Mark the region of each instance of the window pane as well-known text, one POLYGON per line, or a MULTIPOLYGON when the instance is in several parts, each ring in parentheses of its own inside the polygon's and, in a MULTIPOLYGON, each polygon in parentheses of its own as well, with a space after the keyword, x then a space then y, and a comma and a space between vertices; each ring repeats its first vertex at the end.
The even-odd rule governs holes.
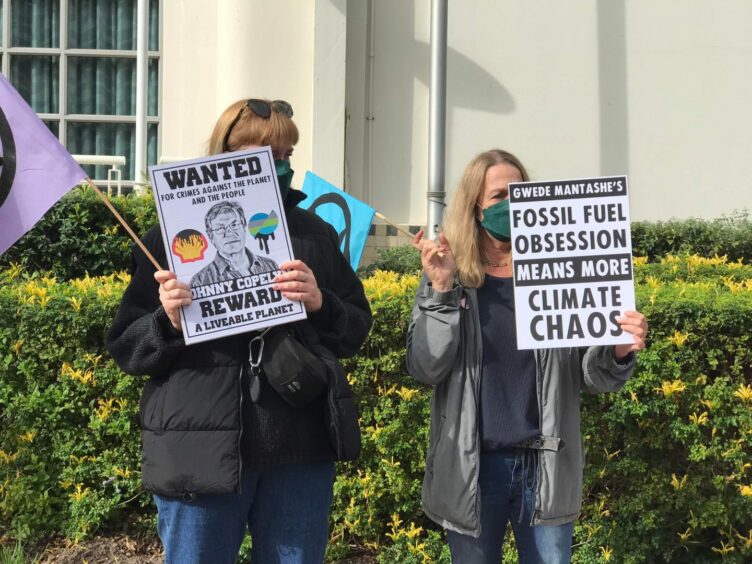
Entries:
POLYGON ((13 55, 10 63, 10 81, 22 96, 37 113, 58 113, 59 109, 59 65, 57 56, 13 55))
MULTIPOLYGON (((68 113, 79 114, 110 115, 135 115, 136 111, 135 89, 136 85, 136 60, 132 58, 108 57, 68 57, 68 113)), ((149 116, 156 116, 158 111, 158 59, 150 59, 148 65, 148 78, 147 111, 149 116)))
POLYGON ((69 0, 68 11, 68 48, 96 49, 136 50, 136 25, 137 5, 136 0, 121 0, 117 2, 110 0, 69 0))
MULTIPOLYGON (((147 165, 149 166, 157 164, 158 154, 158 124, 147 124, 147 165)), ((148 171, 143 171, 147 174, 145 175, 148 179, 148 171)))
POLYGON ((55 48, 59 47, 60 13, 59 15, 60 0, 19 0, 11 2, 11 46, 28 47, 38 47, 55 48))
POLYGON ((43 122, 54 135, 59 138, 59 123, 58 121, 54 121, 44 120, 43 122))
MULTIPOLYGON (((122 180, 133 180, 135 165, 135 125, 122 123, 83 123, 69 122, 67 126, 67 150, 73 154, 126 156, 126 165, 121 169, 122 175, 122 180)), ((147 165, 156 164, 158 156, 158 124, 147 124, 147 165)), ((106 180, 109 166, 81 165, 91 179, 106 180)), ((57 133, 56 129, 52 131, 57 133)))
POLYGON ((135 82, 136 60, 128 58, 102 57, 68 57, 68 113, 79 114, 112 115, 135 115, 135 82))
MULTIPOLYGON (((135 50, 137 38, 137 0, 121 0, 116 3, 111 0, 69 0, 68 27, 68 48, 135 50)), ((148 50, 159 51, 159 0, 150 0, 149 9, 148 50)))
POLYGON ((159 59, 150 59, 148 69, 148 83, 147 106, 147 114, 150 116, 158 116, 158 92, 159 84, 158 69, 159 59))
POLYGON ((150 12, 149 15, 149 30, 148 49, 152 51, 159 51, 159 0, 151 0, 149 7, 150 12))
MULTIPOLYGON (((74 154, 99 155, 117 155, 126 157, 126 165, 122 173, 123 180, 132 180, 134 177, 135 125, 123 123, 69 123, 67 125, 67 150, 74 154)), ((97 180, 106 179, 108 167, 103 166, 86 165, 82 167, 91 178, 97 180)))

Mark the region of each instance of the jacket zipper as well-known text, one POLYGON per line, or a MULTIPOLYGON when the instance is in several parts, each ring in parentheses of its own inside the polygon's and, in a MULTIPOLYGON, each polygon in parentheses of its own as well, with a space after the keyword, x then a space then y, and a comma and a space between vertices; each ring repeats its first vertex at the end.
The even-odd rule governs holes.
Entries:
MULTIPOLYGON (((542 389, 542 376, 543 378, 542 354, 540 350, 535 350, 536 380, 536 385, 539 413, 539 435, 543 438, 542 425, 543 418, 542 389)), ((535 518, 539 515, 539 511, 537 507, 539 502, 539 492, 541 487, 542 463, 542 450, 538 449, 535 454, 537 458, 536 471, 537 475, 535 480, 536 486, 534 493, 534 505, 531 512, 531 526, 534 522, 535 518)))
MULTIPOLYGON (((479 367, 474 384, 474 391, 476 407, 476 418, 479 410, 481 369, 482 357, 482 342, 479 315, 470 315, 469 317, 475 322, 472 324, 474 337, 476 343, 475 352, 476 358, 474 359, 473 366, 479 367)), ((468 312, 478 312, 477 296, 477 292, 474 292, 472 298, 469 292, 463 289, 463 296, 466 304, 463 309, 467 310, 463 317, 468 318, 468 312)), ((481 452, 480 425, 476 423, 476 442, 478 455, 477 459, 478 465, 478 474, 475 476, 476 486, 479 481, 480 458, 481 452)), ((476 509, 479 504, 479 495, 476 490, 476 509)), ((465 327, 465 322, 460 326, 465 327)), ((480 520, 479 511, 478 518, 480 520)))
MULTIPOLYGON (((239 424, 240 428, 239 432, 237 449, 238 455, 238 494, 242 493, 242 482, 243 460, 242 446, 243 434, 243 380, 245 360, 243 359, 240 364, 239 379, 239 424)), ((241 359, 243 358, 241 354, 241 359)))

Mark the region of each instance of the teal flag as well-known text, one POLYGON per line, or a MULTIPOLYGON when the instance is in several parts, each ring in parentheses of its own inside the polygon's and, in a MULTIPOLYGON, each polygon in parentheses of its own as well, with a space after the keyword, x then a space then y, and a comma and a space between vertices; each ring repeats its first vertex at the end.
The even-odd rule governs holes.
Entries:
POLYGON ((363 202, 351 196, 308 170, 305 177, 302 190, 308 197, 300 203, 299 207, 308 209, 333 226, 339 237, 341 251, 350 264, 353 270, 357 269, 368 235, 375 210, 363 202))

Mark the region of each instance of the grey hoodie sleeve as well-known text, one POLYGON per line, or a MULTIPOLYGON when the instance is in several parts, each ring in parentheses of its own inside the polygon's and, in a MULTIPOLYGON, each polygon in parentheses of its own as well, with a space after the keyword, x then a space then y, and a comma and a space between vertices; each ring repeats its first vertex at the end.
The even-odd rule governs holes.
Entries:
POLYGON ((424 276, 417 291, 408 329, 406 362, 408 371, 416 380, 432 386, 437 385, 450 374, 460 347, 460 302, 462 295, 462 286, 455 286, 452 290, 445 292, 435 291, 424 276))
POLYGON ((633 372, 636 365, 636 355, 632 352, 621 362, 616 360, 613 346, 594 346, 586 349, 582 358, 582 386, 585 391, 592 394, 617 391, 622 388, 633 372))

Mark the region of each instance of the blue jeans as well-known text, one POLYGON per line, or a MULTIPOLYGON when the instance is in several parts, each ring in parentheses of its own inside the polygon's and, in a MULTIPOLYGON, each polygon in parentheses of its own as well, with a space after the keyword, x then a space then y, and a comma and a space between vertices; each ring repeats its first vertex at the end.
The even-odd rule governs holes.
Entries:
POLYGON ((569 563, 571 558, 571 550, 573 523, 554 526, 531 526, 531 519, 537 468, 535 451, 517 448, 507 448, 496 451, 482 452, 480 460, 479 486, 480 490, 481 534, 479 538, 448 531, 448 540, 453 564, 498 564, 501 560, 504 537, 507 524, 511 520, 520 564, 537 563, 546 564, 569 563))
POLYGON ((334 463, 328 461, 315 463, 283 465, 260 470, 244 469, 242 476, 242 492, 238 494, 212 494, 198 495, 190 502, 178 497, 154 496, 158 511, 158 533, 164 547, 166 564, 234 564, 247 527, 252 537, 252 563, 257 564, 276 563, 293 564, 322 563, 324 558, 328 536, 328 514, 333 495, 334 463))

